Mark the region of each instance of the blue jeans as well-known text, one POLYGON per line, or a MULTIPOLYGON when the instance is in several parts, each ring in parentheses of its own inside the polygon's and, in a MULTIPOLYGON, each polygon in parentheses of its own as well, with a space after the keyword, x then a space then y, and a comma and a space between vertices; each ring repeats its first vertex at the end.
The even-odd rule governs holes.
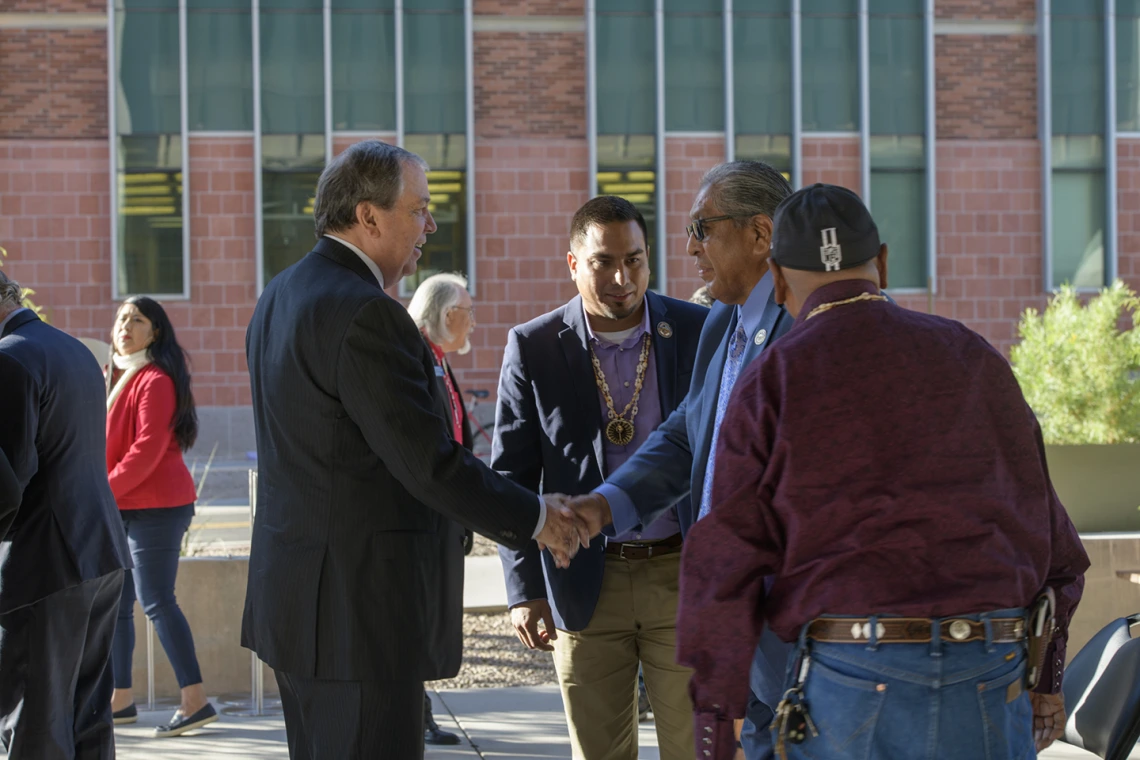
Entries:
MULTIPOLYGON (((789 758, 820 760, 846 759, 1017 760, 1036 757, 1032 731, 1032 712, 1028 694, 1019 687, 1025 673, 1025 644, 996 644, 987 642, 942 642, 874 645, 809 642, 811 661, 802 693, 819 734, 799 744, 787 744, 789 758)), ((1005 610, 981 615, 958 616, 977 620, 1024 616, 1024 610, 1005 610)), ((794 680, 795 664, 789 667, 788 684, 794 680)), ((805 647, 802 636, 798 653, 805 647)))
POLYGON ((133 618, 134 602, 138 597, 144 612, 153 623, 160 642, 172 666, 180 688, 202 682, 190 627, 176 601, 174 592, 182 540, 194 515, 194 504, 179 507, 121 511, 121 515, 135 569, 126 571, 119 606, 111 659, 116 689, 127 689, 132 687, 132 667, 135 633, 133 618))
POLYGON ((774 747, 770 727, 775 708, 779 703, 784 689, 783 682, 790 656, 795 649, 795 644, 782 642, 765 624, 750 669, 750 696, 740 738, 746 760, 771 760, 774 756, 774 747))

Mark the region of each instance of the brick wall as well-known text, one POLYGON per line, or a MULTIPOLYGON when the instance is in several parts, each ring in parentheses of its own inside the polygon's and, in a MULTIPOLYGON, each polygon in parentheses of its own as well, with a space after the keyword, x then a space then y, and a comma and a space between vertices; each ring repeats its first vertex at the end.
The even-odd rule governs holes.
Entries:
POLYGON ((1119 139, 1118 144, 1118 190, 1116 199, 1118 212, 1118 267, 1119 275, 1134 288, 1140 288, 1140 140, 1128 139, 1119 139))
POLYGON ((666 144, 667 238, 665 242, 667 258, 667 295, 686 300, 704 284, 697 275, 694 261, 687 253, 688 239, 683 230, 690 220, 690 212, 704 173, 725 158, 724 136, 708 137, 667 137, 666 144))
MULTIPOLYGON (((934 313, 959 320, 979 333, 1005 353, 1015 340, 1018 317, 1026 307, 1042 308, 1047 301, 1042 286, 1042 223, 1040 183, 1040 154, 1036 140, 1013 140, 964 142, 947 140, 938 142, 938 240, 937 263, 939 290, 934 303, 934 313)), ((902 304, 925 312, 928 308, 926 295, 899 298, 902 304)))
POLYGON ((585 72, 585 33, 549 33, 481 32, 474 35, 476 133, 480 138, 584 138, 586 133, 585 72))
POLYGON ((1033 20, 1036 15, 1036 0, 935 0, 935 16, 940 19, 976 19, 999 20, 1033 20))
POLYGON ((1031 139, 1037 136, 1037 108, 1036 37, 1028 35, 955 35, 936 37, 936 86, 937 134, 940 139, 1031 139))
POLYGON ((0 137, 94 138, 107 135, 107 81, 106 34, 104 30, 0 30, 0 130, 0 137))
POLYGON ((472 338, 473 350, 466 356, 455 356, 453 363, 463 388, 496 390, 508 329, 561 305, 577 292, 569 276, 566 261, 570 217, 588 198, 587 146, 584 140, 547 140, 479 140, 476 144, 476 308, 478 326, 472 338))
POLYGON ((803 141, 803 185, 807 186, 819 182, 839 185, 851 189, 857 193, 861 193, 860 156, 860 139, 854 136, 850 137, 817 138, 805 137, 803 141))
POLYGON ((102 13, 107 11, 107 4, 101 0, 0 0, 0 12, 33 13, 102 13))
POLYGON ((473 7, 473 12, 478 15, 495 15, 518 16, 544 15, 553 16, 583 16, 585 12, 585 0, 474 0, 473 7))

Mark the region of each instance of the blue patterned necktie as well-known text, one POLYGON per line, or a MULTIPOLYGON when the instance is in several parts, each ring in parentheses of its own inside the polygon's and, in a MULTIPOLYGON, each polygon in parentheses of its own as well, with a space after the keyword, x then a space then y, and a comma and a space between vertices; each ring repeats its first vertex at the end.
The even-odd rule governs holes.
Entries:
POLYGON ((709 455, 707 461, 699 511, 698 520, 706 516, 710 512, 717 444, 719 432, 735 383, 739 375, 746 346, 746 334, 742 324, 738 324, 729 344, 728 353, 722 373, 709 455))

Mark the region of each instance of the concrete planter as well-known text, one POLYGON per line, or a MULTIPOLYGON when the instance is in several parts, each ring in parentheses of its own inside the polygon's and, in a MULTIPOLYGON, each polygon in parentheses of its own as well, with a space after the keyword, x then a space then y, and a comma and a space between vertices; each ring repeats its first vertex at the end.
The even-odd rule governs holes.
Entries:
MULTIPOLYGON (((244 605, 249 557, 191 557, 181 559, 176 585, 176 597, 192 631, 204 685, 210 695, 248 695, 251 688, 251 652, 240 645, 241 622, 244 605)), ((135 699, 138 704, 145 705, 147 693, 146 619, 136 601, 134 617, 136 636, 132 678, 135 699)), ((156 633, 154 637, 155 689, 157 698, 176 698, 180 692, 173 672, 156 633)), ((277 685, 272 670, 263 665, 265 694, 277 695, 277 685)))
POLYGON ((1140 444, 1118 444, 1114 445, 1046 445, 1046 453, 1051 478, 1055 488, 1077 529, 1081 533, 1126 532, 1140 531, 1140 444))

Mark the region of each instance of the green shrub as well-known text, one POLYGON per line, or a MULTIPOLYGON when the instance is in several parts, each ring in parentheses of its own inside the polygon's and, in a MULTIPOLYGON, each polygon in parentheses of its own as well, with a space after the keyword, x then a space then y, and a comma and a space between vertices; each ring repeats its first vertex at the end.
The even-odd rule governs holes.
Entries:
POLYGON ((1022 316, 1019 327, 1021 342, 1010 351, 1014 372, 1029 404, 1038 416, 1046 444, 1108 444, 1140 441, 1140 327, 1121 328, 1121 322, 1134 325, 1140 303, 1137 294, 1118 280, 1111 287, 1105 288, 1084 306, 1073 287, 1065 285, 1051 301, 1042 315, 1030 308, 1022 316))
MULTIPOLYGON (((48 321, 46 316, 43 312, 42 307, 38 306, 32 302, 28 296, 33 295, 35 291, 29 288, 23 288, 23 306, 32 310, 44 321, 48 321)), ((2 247, 0 247, 0 267, 3 267, 3 258, 7 257, 7 251, 2 247)))

